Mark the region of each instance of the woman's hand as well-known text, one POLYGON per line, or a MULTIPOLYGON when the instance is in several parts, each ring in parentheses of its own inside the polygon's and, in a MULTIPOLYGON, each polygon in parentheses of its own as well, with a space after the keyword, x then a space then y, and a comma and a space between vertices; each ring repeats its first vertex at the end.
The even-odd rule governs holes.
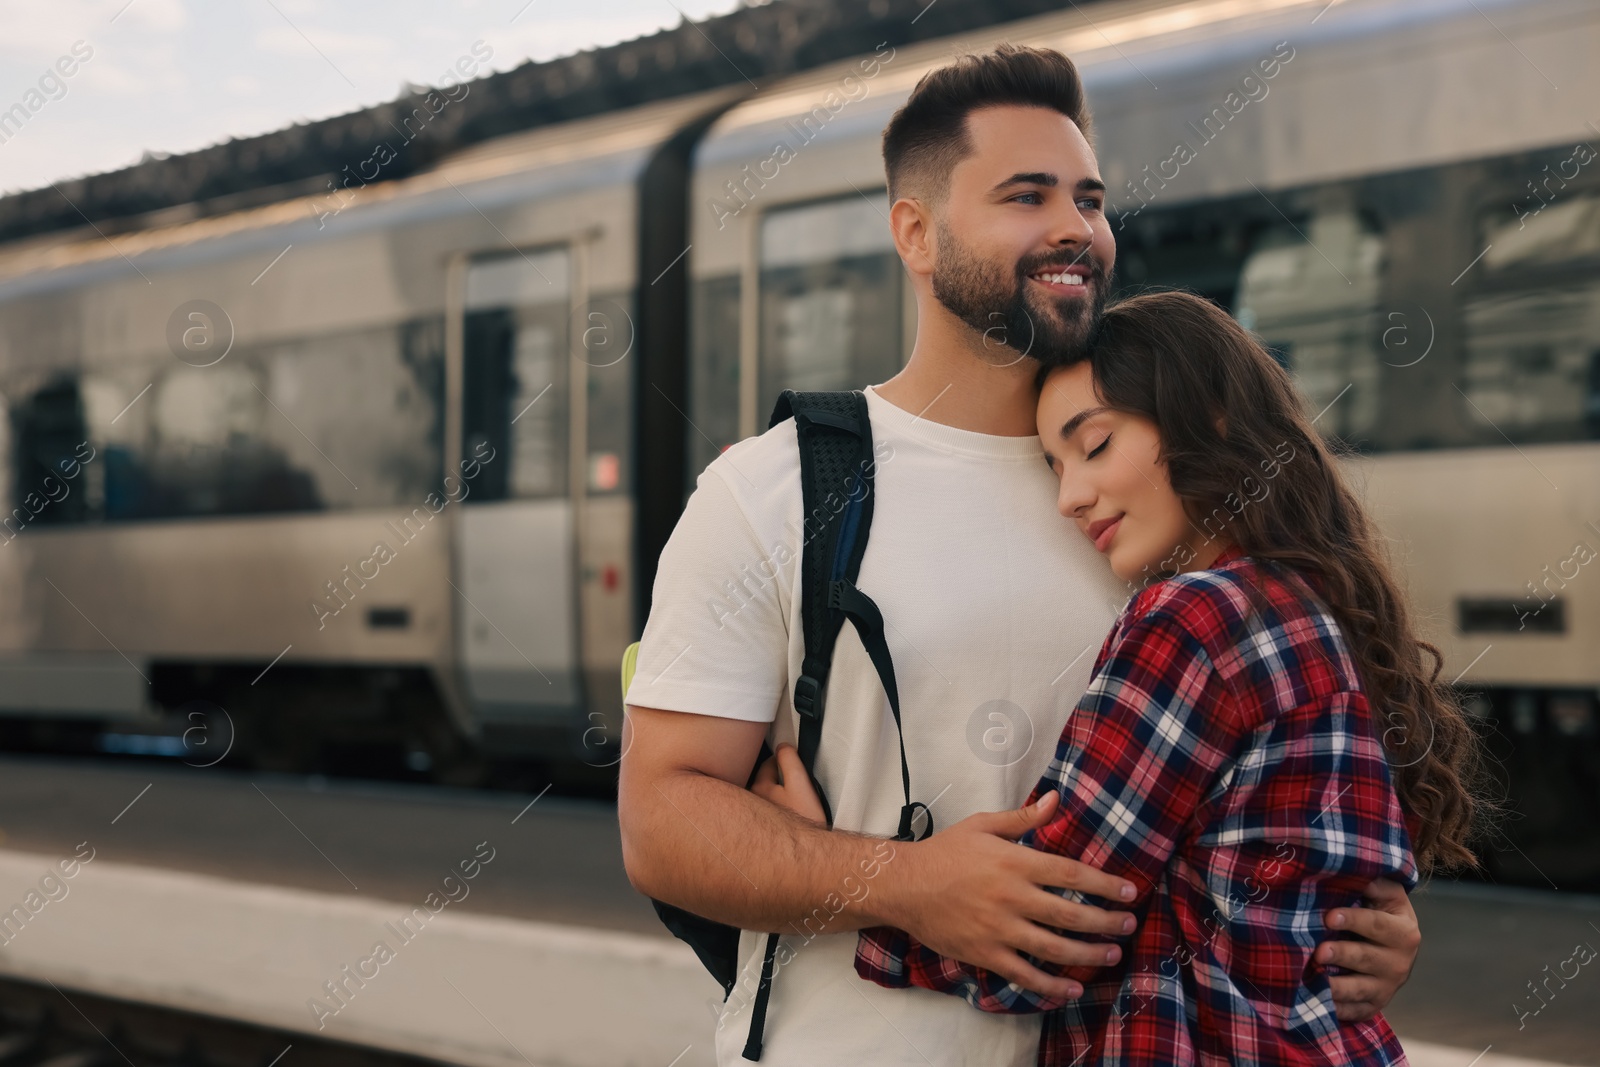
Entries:
POLYGON ((752 792, 774 804, 806 819, 826 829, 826 818, 823 807, 795 746, 786 742, 779 745, 775 753, 758 768, 751 786, 752 792))

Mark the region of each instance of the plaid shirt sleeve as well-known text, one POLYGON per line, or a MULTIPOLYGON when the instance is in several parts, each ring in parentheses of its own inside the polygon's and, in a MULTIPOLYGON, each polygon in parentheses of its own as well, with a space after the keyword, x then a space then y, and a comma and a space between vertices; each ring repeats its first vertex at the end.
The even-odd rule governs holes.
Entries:
MULTIPOLYGON (((1201 639, 1225 626, 1213 612, 1179 609, 1169 601, 1149 614, 1122 620, 1106 640, 1090 686, 1061 737, 1053 762, 1029 800, 1052 788, 1062 795, 1056 819, 1021 838, 1022 845, 1070 857, 1132 881, 1139 891, 1134 908, 1145 905, 1177 848, 1181 836, 1253 724, 1243 722, 1201 639)), ((856 966, 861 977, 889 986, 915 986, 959 995, 983 1011, 1014 1013, 1049 1011, 1064 1004, 1023 988, 994 973, 938 955, 898 929, 874 928, 861 933, 856 966)), ((1094 970, 1068 968, 1029 957, 1041 970, 1085 980, 1095 977, 1094 970)), ((1114 908, 1128 906, 1065 891, 1066 899, 1114 908)))

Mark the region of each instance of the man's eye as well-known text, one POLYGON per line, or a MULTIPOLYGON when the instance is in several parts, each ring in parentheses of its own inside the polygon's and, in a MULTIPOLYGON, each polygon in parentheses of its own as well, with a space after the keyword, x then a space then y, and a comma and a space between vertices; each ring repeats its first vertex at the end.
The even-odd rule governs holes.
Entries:
POLYGON ((1109 445, 1111 438, 1109 434, 1102 442, 1088 453, 1086 458, 1092 459, 1103 451, 1109 445))
POLYGON ((1086 198, 1078 202, 1080 209, 1093 212, 1101 210, 1101 205, 1098 200, 1091 198, 1086 198))
POLYGON ((1012 198, 1015 201, 1021 202, 1026 198, 1032 198, 1031 203, 1042 203, 1042 198, 1040 194, 1035 192, 1024 193, 1012 198))

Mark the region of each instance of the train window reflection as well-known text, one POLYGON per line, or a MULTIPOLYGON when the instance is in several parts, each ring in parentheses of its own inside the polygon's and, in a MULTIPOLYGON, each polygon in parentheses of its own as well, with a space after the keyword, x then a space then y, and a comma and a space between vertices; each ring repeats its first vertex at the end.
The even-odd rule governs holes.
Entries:
POLYGON ((768 410, 782 389, 832 389, 859 388, 891 377, 901 366, 901 303, 902 269, 888 233, 888 197, 880 193, 869 199, 858 196, 772 212, 761 221, 760 379, 758 413, 768 410))
POLYGON ((1483 257, 1484 266, 1493 272, 1511 267, 1534 266, 1600 257, 1600 195, 1579 196, 1531 211, 1521 206, 1509 216, 1490 216, 1485 225, 1487 250, 1483 257))
POLYGON ((119 484, 118 500, 132 506, 131 514, 108 516, 122 518, 235 514, 244 512, 313 510, 324 506, 312 474, 294 462, 274 439, 266 415, 271 413, 259 384, 260 362, 241 360, 208 368, 185 368, 168 373, 153 388, 151 397, 152 425, 139 464, 128 472, 138 491, 129 493, 119 484))
POLYGON ((622 458, 631 454, 633 415, 631 386, 634 364, 631 354, 636 341, 630 295, 620 293, 589 300, 582 320, 584 334, 575 340, 575 347, 586 364, 588 416, 587 421, 588 466, 587 489, 592 494, 620 493, 629 491, 628 465, 622 458))
POLYGON ((519 498, 565 493, 566 456, 565 423, 565 337, 558 337, 558 325, 548 321, 524 321, 516 331, 513 349, 511 390, 509 397, 512 422, 508 425, 512 436, 511 495, 519 498), (563 386, 558 394, 556 388, 558 378, 563 386), (546 399, 553 402, 541 407, 546 399))
POLYGON ((737 275, 708 278, 695 283, 692 293, 691 321, 693 333, 692 362, 689 384, 691 430, 688 437, 688 484, 692 486, 696 477, 721 451, 739 440, 739 368, 740 280, 737 275))
POLYGON ((1352 211, 1314 213, 1303 227, 1275 227, 1260 234, 1240 273, 1237 317, 1242 324, 1256 332, 1292 372, 1313 414, 1320 413, 1319 430, 1352 441, 1372 431, 1379 411, 1379 292, 1384 239, 1352 211))
POLYGON ((826 389, 848 379, 851 369, 851 327, 855 309, 854 294, 841 286, 793 294, 779 305, 777 325, 778 369, 786 387, 803 390, 826 389))
POLYGON ((89 445, 84 406, 77 382, 69 378, 58 378, 37 391, 28 403, 11 413, 13 434, 12 511, 5 522, 6 536, 14 536, 31 523, 63 524, 83 521, 87 513, 86 494, 72 491, 83 466, 78 462, 93 454, 89 445))
POLYGON ((1587 285, 1478 296, 1467 303, 1464 314, 1468 334, 1463 372, 1467 418, 1484 440, 1499 440, 1499 432, 1518 440, 1556 440, 1600 436, 1600 281, 1587 285))
POLYGON ((202 368, 156 364, 90 372, 34 388, 12 414, 23 446, 14 455, 13 496, 29 492, 39 460, 78 446, 97 457, 84 465, 71 494, 39 521, 134 520, 389 506, 419 502, 436 487, 440 473, 443 320, 426 321, 234 351, 223 364, 202 368))
POLYGON ((774 211, 763 218, 761 237, 761 260, 763 267, 778 268, 895 252, 887 221, 889 202, 885 193, 869 198, 860 196, 774 211))
POLYGON ((467 272, 464 353, 463 455, 474 454, 485 442, 507 461, 486 466, 474 495, 479 500, 560 496, 568 491, 569 276, 567 252, 560 250, 535 254, 505 256, 473 263, 467 272))
POLYGON ((1299 212, 1291 223, 1260 197, 1139 217, 1119 235, 1118 279, 1122 296, 1148 288, 1188 288, 1230 310, 1245 327, 1255 332, 1294 376, 1322 433, 1367 445, 1377 428, 1380 398, 1380 300, 1385 248, 1384 235, 1366 216, 1346 206, 1342 196, 1334 203, 1299 212))
POLYGON ((546 251, 532 254, 521 254, 474 262, 468 272, 466 282, 466 307, 468 311, 507 307, 531 306, 566 300, 570 289, 567 254, 563 251, 546 251))
POLYGON ((1482 261, 1495 282, 1464 301, 1463 316, 1467 333, 1461 387, 1468 401, 1463 415, 1480 441, 1498 441, 1502 433, 1518 441, 1568 440, 1600 436, 1600 194, 1587 194, 1529 209, 1528 204, 1484 215, 1482 229, 1488 246, 1482 261))

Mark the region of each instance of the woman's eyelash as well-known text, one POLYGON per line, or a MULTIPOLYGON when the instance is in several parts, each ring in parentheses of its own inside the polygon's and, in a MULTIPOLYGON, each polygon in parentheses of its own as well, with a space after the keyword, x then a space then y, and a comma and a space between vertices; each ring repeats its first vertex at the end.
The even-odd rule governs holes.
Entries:
POLYGON ((1109 445, 1111 438, 1109 434, 1102 442, 1088 453, 1086 458, 1092 459, 1103 451, 1109 445))

